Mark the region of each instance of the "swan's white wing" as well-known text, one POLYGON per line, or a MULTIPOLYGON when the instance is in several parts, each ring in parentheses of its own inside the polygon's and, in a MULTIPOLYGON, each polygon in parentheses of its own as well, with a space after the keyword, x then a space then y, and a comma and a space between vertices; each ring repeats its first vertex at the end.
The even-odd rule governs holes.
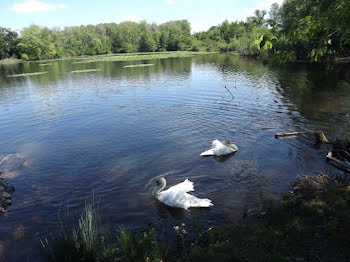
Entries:
POLYGON ((212 141, 212 148, 214 148, 218 147, 223 146, 223 143, 220 141, 216 139, 212 141))
POLYGON ((160 192, 160 193, 157 198, 160 201, 166 205, 171 207, 175 207, 187 209, 191 207, 209 207, 213 205, 210 199, 201 199, 187 193, 179 192, 173 192, 166 190, 168 191, 160 192))
POLYGON ((171 187, 165 191, 164 192, 180 193, 184 193, 192 191, 194 191, 194 187, 193 182, 189 181, 191 180, 186 179, 185 181, 176 185, 171 187))
POLYGON ((220 141, 219 140, 215 140, 212 142, 213 148, 212 147, 213 155, 220 156, 232 153, 238 150, 237 145, 236 147, 233 143, 234 147, 231 147, 224 144, 220 141))
POLYGON ((216 155, 217 152, 216 152, 218 148, 219 148, 223 146, 225 146, 218 140, 216 139, 212 141, 212 148, 208 150, 201 153, 200 156, 209 156, 216 155))

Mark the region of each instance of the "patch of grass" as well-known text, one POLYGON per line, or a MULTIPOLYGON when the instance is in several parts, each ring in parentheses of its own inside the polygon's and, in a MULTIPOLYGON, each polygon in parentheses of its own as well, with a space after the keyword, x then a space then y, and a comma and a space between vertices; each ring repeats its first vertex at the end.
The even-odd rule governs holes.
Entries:
POLYGON ((123 67, 125 68, 130 68, 145 67, 154 66, 154 64, 138 64, 134 65, 127 65, 123 67))
POLYGON ((27 73, 17 74, 11 75, 7 75, 7 77, 18 77, 29 76, 33 76, 45 74, 48 72, 44 71, 43 72, 39 72, 27 73))
POLYGON ((83 70, 78 70, 72 71, 69 73, 79 73, 94 72, 102 70, 100 69, 87 69, 83 70))

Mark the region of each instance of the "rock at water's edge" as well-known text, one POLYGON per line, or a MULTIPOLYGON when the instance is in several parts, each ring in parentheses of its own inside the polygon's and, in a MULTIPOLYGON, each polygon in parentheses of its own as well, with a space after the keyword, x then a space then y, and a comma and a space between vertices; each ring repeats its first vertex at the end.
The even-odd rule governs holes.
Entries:
POLYGON ((12 195, 15 190, 15 188, 11 186, 8 186, 3 178, 0 178, 0 213, 3 213, 7 211, 9 206, 12 204, 12 195))

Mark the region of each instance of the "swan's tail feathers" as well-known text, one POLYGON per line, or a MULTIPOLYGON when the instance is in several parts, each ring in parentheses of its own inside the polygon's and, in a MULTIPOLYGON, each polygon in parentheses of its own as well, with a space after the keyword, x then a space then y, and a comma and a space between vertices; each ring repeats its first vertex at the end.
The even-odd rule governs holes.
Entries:
POLYGON ((206 151, 201 153, 200 156, 210 156, 214 155, 214 153, 213 149, 208 150, 206 151))
POLYGON ((208 207, 213 206, 213 204, 210 199, 205 198, 205 199, 198 198, 192 195, 188 194, 185 194, 186 198, 184 200, 182 204, 183 206, 183 208, 187 209, 191 207, 197 207, 195 208, 204 207, 208 207))
POLYGON ((187 179, 182 183, 181 182, 182 186, 183 189, 185 193, 186 192, 194 191, 194 186, 193 182, 187 179))
POLYGON ((200 207, 209 207, 214 205, 210 199, 201 199, 200 203, 200 207))

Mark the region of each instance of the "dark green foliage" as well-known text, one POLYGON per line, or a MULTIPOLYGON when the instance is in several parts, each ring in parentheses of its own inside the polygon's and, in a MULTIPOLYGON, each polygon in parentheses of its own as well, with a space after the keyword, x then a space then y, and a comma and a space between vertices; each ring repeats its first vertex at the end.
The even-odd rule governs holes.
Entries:
POLYGON ((350 2, 346 0, 336 0, 332 1, 326 0, 285 0, 281 7, 276 4, 272 4, 269 14, 269 18, 265 20, 266 12, 263 10, 256 10, 255 15, 247 18, 246 22, 231 22, 225 21, 220 25, 215 27, 211 27, 208 31, 194 35, 208 49, 212 49, 223 52, 232 51, 247 55, 248 54, 259 57, 274 63, 283 63, 298 60, 309 60, 315 62, 321 60, 332 59, 338 57, 346 57, 350 56, 350 2), (275 40, 273 42, 266 40, 267 38, 275 40), (256 42, 263 43, 263 45, 258 46, 256 42), (214 44, 209 41, 210 39, 214 44))
MULTIPOLYGON (((20 58, 27 60, 51 59, 70 56, 93 55, 98 55, 112 53, 150 52, 159 51, 195 50, 199 48, 193 48, 192 41, 193 39, 190 33, 190 24, 185 20, 180 21, 171 21, 160 25, 152 24, 148 24, 144 21, 139 23, 131 22, 123 22, 119 24, 111 23, 107 24, 67 27, 64 30, 43 28, 35 25, 30 26, 21 31, 21 36, 18 40, 10 42, 7 37, 6 43, 9 42, 11 47, 14 47, 14 51, 5 50, 6 55, 1 54, 5 46, 0 36, 0 59, 15 55, 20 58)), ((7 35, 12 35, 3 30, 7 35)))
POLYGON ((12 57, 16 55, 17 53, 18 35, 16 32, 12 31, 9 29, 0 27, 0 59, 3 59, 12 57))
MULTIPOLYGON (((298 59, 303 59, 308 58, 316 62, 322 57, 329 58, 340 56, 346 57, 350 55, 350 3, 346 0, 336 0, 332 1, 324 0, 286 0, 277 12, 275 9, 274 12, 279 13, 282 21, 279 26, 277 22, 277 27, 280 31, 280 34, 286 36, 291 46, 298 59)), ((280 50, 286 51, 285 48, 280 50)))

